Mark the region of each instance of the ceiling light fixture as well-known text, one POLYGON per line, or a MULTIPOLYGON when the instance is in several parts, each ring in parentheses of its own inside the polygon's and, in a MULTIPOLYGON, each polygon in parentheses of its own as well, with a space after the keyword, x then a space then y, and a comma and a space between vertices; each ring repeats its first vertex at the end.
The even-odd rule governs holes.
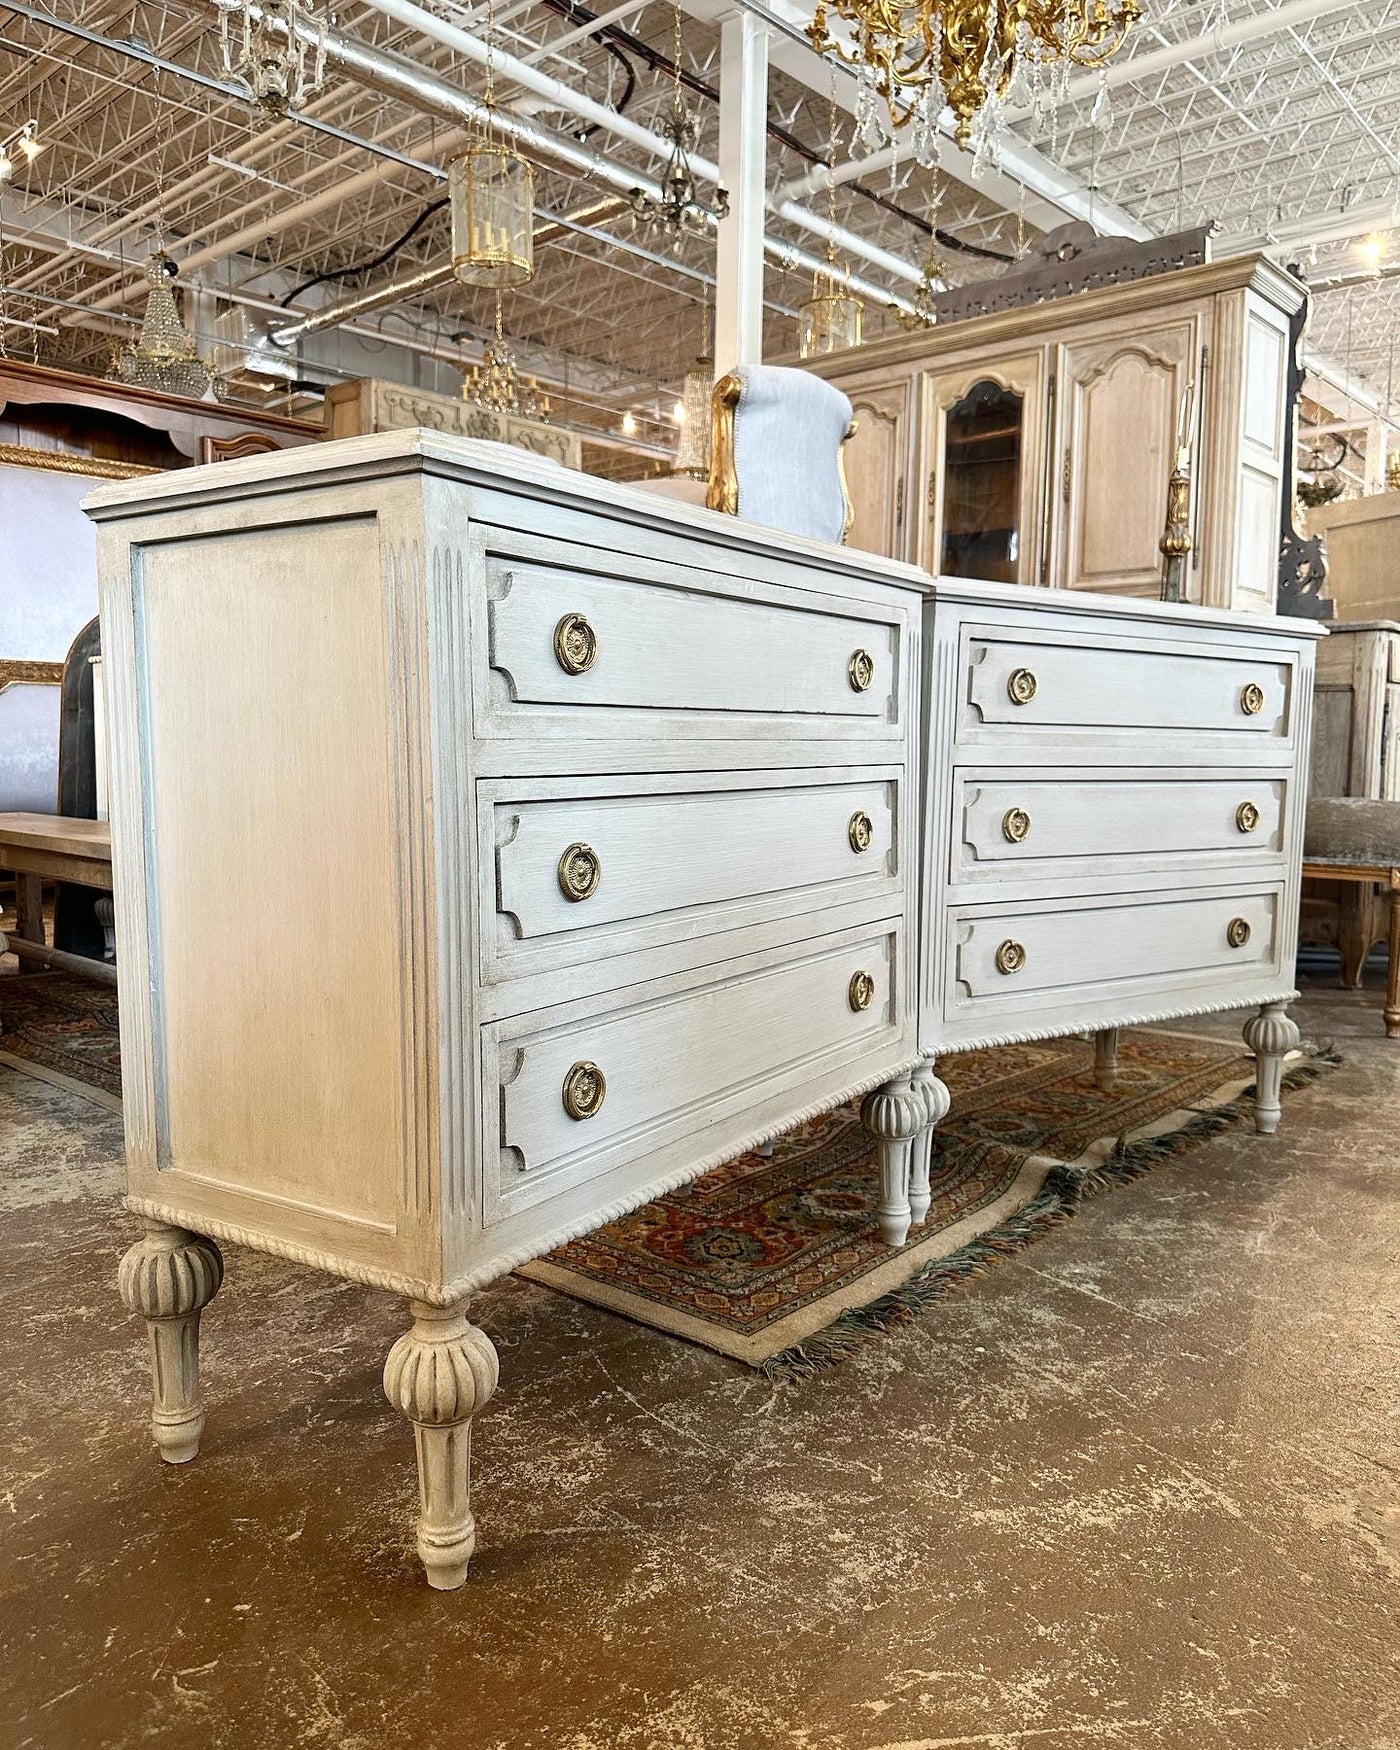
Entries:
POLYGON ((727 190, 717 185, 709 214, 699 201, 690 156, 698 144, 698 125, 685 99, 682 83, 682 13, 678 0, 673 13, 673 81, 669 113, 659 130, 670 147, 667 163, 660 180, 661 193, 658 199, 635 187, 629 198, 634 223, 661 230, 673 246, 687 235, 702 234, 707 228, 710 216, 723 221, 730 214, 727 190))
POLYGON ((16 151, 31 165, 44 148, 38 137, 38 121, 32 118, 0 141, 0 183, 10 181, 14 173, 16 151))
POLYGON ((219 16, 222 61, 225 74, 243 84, 251 101, 268 114, 280 116, 299 110, 322 90, 325 75, 328 16, 313 5, 296 0, 214 0, 219 16))
MULTIPOLYGON (((849 36, 834 37, 827 24, 828 3, 818 4, 807 34, 815 50, 859 68, 858 122, 864 139, 881 132, 874 99, 884 98, 896 131, 913 122, 917 132, 928 133, 945 103, 954 111, 954 138, 964 150, 998 135, 1005 126, 1003 107, 1025 105, 1038 111, 1050 95, 1063 96, 1071 67, 1102 68, 1117 53, 1141 12, 1138 0, 888 0, 829 0, 830 11, 849 28, 849 36)), ((1107 121, 1107 88, 1101 85, 1091 119, 1097 126, 1107 121)))

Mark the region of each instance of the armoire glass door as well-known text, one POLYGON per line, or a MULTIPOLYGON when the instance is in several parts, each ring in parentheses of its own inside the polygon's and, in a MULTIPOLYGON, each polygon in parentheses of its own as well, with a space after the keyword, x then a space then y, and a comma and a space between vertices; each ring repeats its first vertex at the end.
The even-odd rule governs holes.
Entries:
POLYGON ((945 414, 945 425, 941 570, 945 574, 1015 583, 1023 533, 1020 529, 1024 396, 985 378, 977 382, 945 414))

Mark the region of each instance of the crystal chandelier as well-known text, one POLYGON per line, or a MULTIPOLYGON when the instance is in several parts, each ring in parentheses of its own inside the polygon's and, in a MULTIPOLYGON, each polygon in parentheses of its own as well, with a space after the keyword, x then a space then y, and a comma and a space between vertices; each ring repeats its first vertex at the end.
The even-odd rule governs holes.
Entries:
POLYGON ((680 399, 681 413, 673 474, 700 480, 708 480, 711 460, 711 402, 714 379, 714 362, 710 356, 701 354, 686 374, 680 399))
MULTIPOLYGON (((686 235, 703 233, 708 223, 707 209, 699 202, 690 156, 698 144, 698 126, 684 98, 681 73, 682 41, 682 17, 679 3, 675 4, 673 22, 673 83, 670 112, 659 130, 670 146, 667 164, 660 180, 661 197, 653 197, 638 187, 631 190, 630 203, 634 222, 661 230, 673 245, 686 235)), ((728 191, 717 185, 709 213, 718 219, 726 219, 729 212, 728 191)))
POLYGON ((496 300, 495 336, 485 345, 482 364, 472 367, 464 376, 462 395, 463 400, 492 413, 511 414, 547 422, 551 411, 548 398, 540 394, 535 378, 520 379, 516 354, 504 337, 502 303, 499 293, 496 300))
POLYGON ((172 287, 178 272, 176 264, 159 249, 146 263, 145 274, 149 291, 138 340, 116 354, 112 376, 128 384, 165 393, 201 398, 210 394, 211 374, 208 362, 199 356, 194 334, 181 322, 172 287))
POLYGON ((811 296, 798 308, 799 357, 803 360, 857 347, 862 343, 864 302, 854 295, 838 275, 835 252, 835 165, 837 145, 837 112, 833 77, 829 108, 829 127, 827 161, 827 243, 824 269, 814 271, 811 296))
POLYGON ((860 110, 867 125, 871 121, 875 94, 884 99, 897 130, 912 122, 927 132, 945 102, 953 111, 957 144, 968 150, 975 137, 999 130, 1003 103, 1036 106, 1053 81, 1067 80, 1069 67, 1101 68, 1117 53, 1140 14, 1139 0, 942 0, 829 0, 830 10, 851 29, 849 42, 832 37, 827 24, 828 3, 819 4, 807 33, 815 50, 861 68, 860 110))
POLYGON ((217 0, 224 74, 245 84, 250 100, 270 115, 281 116, 300 109, 321 91, 324 82, 327 15, 300 0, 217 0))

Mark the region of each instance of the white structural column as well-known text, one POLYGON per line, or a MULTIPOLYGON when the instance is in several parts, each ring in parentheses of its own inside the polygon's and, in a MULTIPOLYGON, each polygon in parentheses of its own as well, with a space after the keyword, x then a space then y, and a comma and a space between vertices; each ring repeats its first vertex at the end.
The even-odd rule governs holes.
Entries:
POLYGON ((715 344, 715 367, 720 374, 738 365, 758 364, 762 359, 763 284, 766 211, 766 116, 769 37, 766 25, 749 11, 734 11, 725 16, 721 28, 719 169, 730 200, 729 216, 719 224, 717 235, 715 344))

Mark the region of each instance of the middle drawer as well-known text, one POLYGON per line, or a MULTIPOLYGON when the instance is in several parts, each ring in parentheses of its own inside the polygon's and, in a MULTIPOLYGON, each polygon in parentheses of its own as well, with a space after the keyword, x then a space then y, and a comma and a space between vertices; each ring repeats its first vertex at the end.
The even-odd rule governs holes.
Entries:
POLYGON ((949 875, 954 887, 991 882, 1090 879, 1101 885, 1105 877, 1145 875, 1157 882, 1166 871, 1228 866, 1232 870, 1280 860, 1284 856, 1288 821, 1286 779, 1276 774, 1186 776, 1081 770, 1050 778, 1041 768, 1023 772, 973 768, 954 771, 949 875))
POLYGON ((478 786, 481 843, 494 847, 494 868, 482 868, 482 976, 486 984, 700 938, 825 908, 875 900, 888 912, 902 911, 901 840, 902 766, 812 772, 482 781, 478 786))

